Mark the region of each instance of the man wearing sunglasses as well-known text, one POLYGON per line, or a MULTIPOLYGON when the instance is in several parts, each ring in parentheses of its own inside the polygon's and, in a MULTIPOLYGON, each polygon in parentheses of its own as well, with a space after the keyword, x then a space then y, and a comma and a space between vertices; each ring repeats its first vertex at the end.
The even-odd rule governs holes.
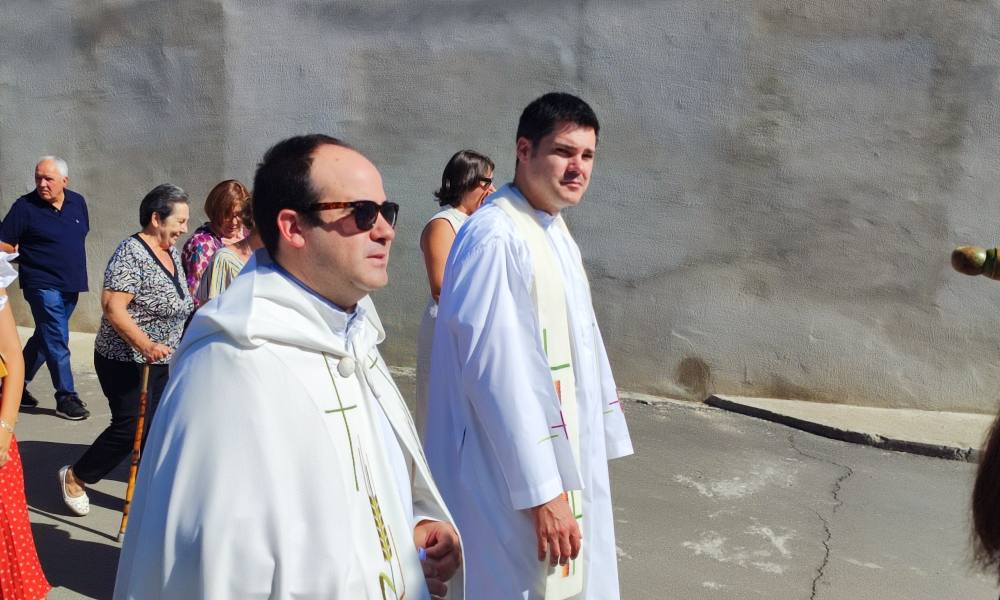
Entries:
POLYGON ((614 600, 620 597, 607 460, 631 454, 632 446, 590 298, 590 289, 578 249, 560 213, 580 203, 590 181, 599 127, 594 111, 583 100, 565 93, 543 95, 525 108, 517 128, 515 180, 492 194, 488 205, 470 216, 457 235, 447 263, 439 302, 430 371, 425 449, 440 488, 466 540, 466 589, 469 597, 485 600, 523 598, 614 600))
POLYGON ((368 294, 387 284, 387 266, 399 206, 386 200, 380 173, 368 159, 336 138, 314 135, 287 139, 269 150, 256 171, 253 198, 254 217, 265 248, 258 251, 227 290, 198 310, 171 364, 171 378, 148 438, 117 578, 115 598, 309 598, 442 597, 451 586, 452 597, 462 598, 460 539, 429 470, 408 411, 376 347, 386 336, 368 294))

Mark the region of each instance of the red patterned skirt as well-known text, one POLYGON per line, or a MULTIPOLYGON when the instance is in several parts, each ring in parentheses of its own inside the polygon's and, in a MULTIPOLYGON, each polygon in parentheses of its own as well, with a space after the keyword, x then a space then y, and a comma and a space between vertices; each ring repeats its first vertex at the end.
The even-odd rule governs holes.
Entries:
POLYGON ((0 600, 35 600, 44 598, 52 588, 44 575, 36 552, 28 514, 24 486, 22 464, 16 441, 12 438, 9 451, 10 459, 0 470, 0 600))

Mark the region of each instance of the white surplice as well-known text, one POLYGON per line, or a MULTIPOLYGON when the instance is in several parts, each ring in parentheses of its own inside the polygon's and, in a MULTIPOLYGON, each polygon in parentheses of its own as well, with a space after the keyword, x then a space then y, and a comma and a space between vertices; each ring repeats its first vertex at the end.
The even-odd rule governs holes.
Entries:
MULTIPOLYGON (((412 535, 415 523, 424 518, 453 522, 432 479, 408 411, 377 349, 385 334, 370 299, 364 298, 350 316, 307 289, 259 251, 228 290, 198 310, 171 364, 171 375, 147 439, 116 580, 115 599, 278 599, 429 598, 412 535)), ((461 572, 451 582, 452 598, 462 598, 461 572)))
POLYGON ((491 201, 502 196, 523 204, 527 200, 509 184, 496 192, 461 228, 450 253, 440 300, 433 347, 424 446, 437 483, 466 541, 466 594, 477 599, 544 598, 544 572, 537 558, 537 544, 529 508, 541 504, 568 490, 583 489, 585 591, 578 598, 612 600, 619 597, 617 561, 607 460, 632 454, 631 442, 583 272, 578 247, 554 216, 532 210, 557 256, 563 280, 575 370, 581 456, 577 462, 564 437, 549 440, 559 409, 532 297, 534 275, 530 251, 510 217, 491 201))

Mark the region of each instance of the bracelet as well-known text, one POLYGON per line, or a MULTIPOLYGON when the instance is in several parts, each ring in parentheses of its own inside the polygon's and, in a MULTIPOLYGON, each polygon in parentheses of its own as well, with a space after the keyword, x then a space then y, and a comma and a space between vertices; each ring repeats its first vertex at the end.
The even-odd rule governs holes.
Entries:
POLYGON ((14 426, 2 419, 0 419, 0 429, 8 432, 12 434, 14 433, 14 426))

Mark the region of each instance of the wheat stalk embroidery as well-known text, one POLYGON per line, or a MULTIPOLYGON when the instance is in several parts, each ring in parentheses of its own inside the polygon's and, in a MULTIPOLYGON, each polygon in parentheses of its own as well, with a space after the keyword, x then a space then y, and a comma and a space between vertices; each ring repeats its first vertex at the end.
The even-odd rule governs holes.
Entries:
MULTIPOLYGON (((380 504, 369 469, 367 457, 359 447, 359 456, 364 484, 380 546, 383 559, 389 566, 389 573, 381 572, 379 576, 379 584, 382 592, 383 600, 387 600, 386 591, 392 591, 391 598, 397 598, 401 600, 405 598, 405 579, 401 579, 402 591, 398 591, 393 566, 393 562, 395 547, 394 538, 385 523, 380 504)), ((400 566, 399 571, 403 573, 400 566)))

